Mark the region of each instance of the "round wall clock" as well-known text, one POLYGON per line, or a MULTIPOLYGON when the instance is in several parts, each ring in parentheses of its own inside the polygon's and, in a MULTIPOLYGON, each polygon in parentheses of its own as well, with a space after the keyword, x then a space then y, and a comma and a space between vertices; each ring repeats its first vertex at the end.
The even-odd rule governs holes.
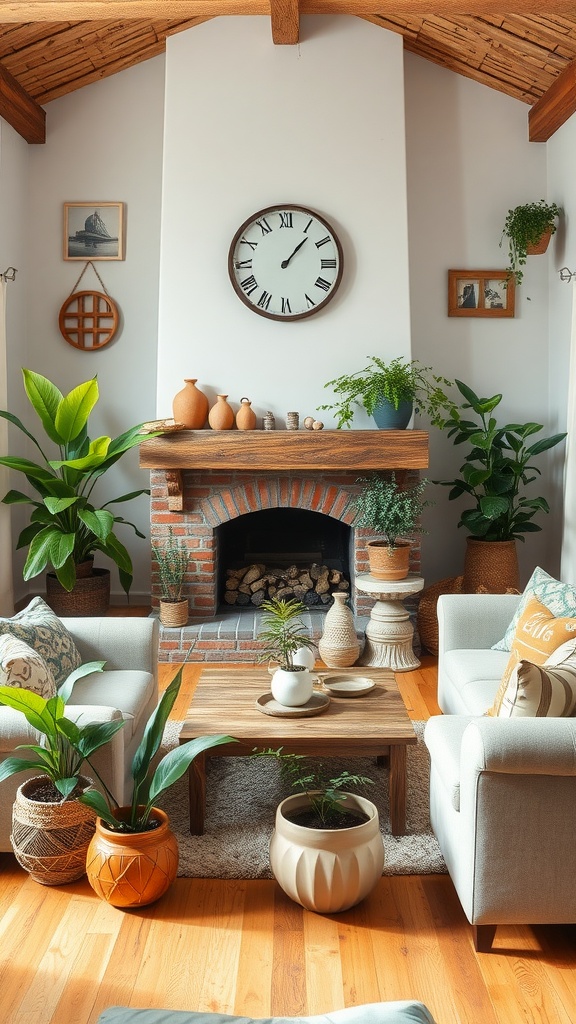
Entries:
POLYGON ((323 308, 334 296, 341 282, 343 267, 342 247, 334 229, 323 217, 308 208, 288 204, 265 208, 249 217, 236 232, 230 247, 228 261, 229 276, 236 293, 245 305, 259 315, 275 320, 292 321, 311 316, 323 308))

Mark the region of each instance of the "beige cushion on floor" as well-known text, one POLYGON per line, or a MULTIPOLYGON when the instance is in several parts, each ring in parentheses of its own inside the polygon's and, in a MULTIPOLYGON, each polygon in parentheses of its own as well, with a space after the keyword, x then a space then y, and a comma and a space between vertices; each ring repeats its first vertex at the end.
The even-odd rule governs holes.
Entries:
POLYGON ((0 685, 15 688, 23 688, 33 692, 44 698, 48 699, 56 694, 56 686, 51 671, 42 656, 22 640, 10 634, 0 635, 0 685))

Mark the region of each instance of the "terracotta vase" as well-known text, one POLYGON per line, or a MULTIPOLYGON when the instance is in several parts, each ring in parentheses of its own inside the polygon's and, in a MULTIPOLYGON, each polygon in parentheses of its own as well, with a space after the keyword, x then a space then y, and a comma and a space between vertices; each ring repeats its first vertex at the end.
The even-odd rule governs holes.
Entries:
MULTIPOLYGON (((121 833, 111 831, 100 818, 96 818, 96 831, 88 849, 86 861, 86 871, 90 885, 101 899, 113 906, 126 908, 144 906, 156 901, 165 893, 176 877, 179 854, 177 841, 170 828, 167 814, 158 808, 152 808, 152 815, 159 823, 158 827, 150 831, 137 833, 121 833)), ((115 813, 119 818, 128 816, 130 808, 121 808, 115 813)))
MULTIPOLYGON (((52 802, 34 800, 35 789, 46 781, 46 776, 39 776, 28 780, 19 787, 13 807, 11 843, 17 861, 30 875, 33 880, 45 885, 62 885, 81 878, 86 872, 86 859, 87 851, 95 830, 95 815, 93 810, 76 800, 52 802)), ((90 788, 92 780, 84 777, 85 788, 90 788)))
POLYGON ((367 815, 368 819, 350 828, 334 829, 316 829, 300 825, 288 820, 287 814, 307 808, 309 802, 305 793, 288 796, 277 808, 275 826, 270 843, 270 862, 273 873, 280 886, 289 897, 309 910, 321 913, 337 913, 356 905, 370 893, 381 876, 384 863, 384 849, 379 827, 378 809, 371 801, 354 794, 344 793, 345 807, 367 815))
POLYGON ((538 241, 526 246, 526 251, 527 255, 537 255, 544 254, 547 250, 552 234, 552 229, 551 227, 545 230, 538 241))
POLYGON ((318 645, 319 654, 326 665, 335 668, 352 666, 357 660, 360 648, 353 616, 351 609, 346 604, 347 596, 346 592, 334 592, 333 596, 334 602, 326 614, 323 633, 318 645))
POLYGON ((464 563, 464 574, 462 588, 463 593, 485 592, 490 593, 519 592, 519 571, 516 540, 502 541, 486 541, 468 537, 464 563))
POLYGON ((196 379, 185 379, 185 387, 173 398, 173 414, 175 421, 184 424, 185 429, 203 429, 208 415, 209 404, 208 399, 201 390, 196 387, 196 379))
POLYGON ((218 395, 216 404, 210 410, 208 417, 210 427, 214 430, 229 430, 234 426, 235 418, 233 410, 227 401, 227 395, 218 395))
POLYGON ((243 397, 245 398, 241 398, 241 404, 236 416, 236 425, 239 430, 253 430, 256 426, 256 415, 252 409, 250 399, 243 397))
POLYGON ((406 541, 397 541, 394 548, 390 548, 386 541, 370 541, 367 545, 369 560, 370 575, 376 579, 387 580, 399 580, 404 579, 408 576, 411 544, 406 541))

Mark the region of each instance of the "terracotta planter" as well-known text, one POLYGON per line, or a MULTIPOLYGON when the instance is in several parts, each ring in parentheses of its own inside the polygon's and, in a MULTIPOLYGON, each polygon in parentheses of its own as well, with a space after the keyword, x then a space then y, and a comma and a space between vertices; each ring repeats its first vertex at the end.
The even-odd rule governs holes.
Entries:
POLYGON ((552 234, 552 228, 548 228, 541 236, 538 242, 526 246, 526 251, 527 255, 535 255, 544 254, 547 250, 552 234))
MULTIPOLYGON (((151 813, 160 826, 150 831, 138 833, 113 833, 100 818, 96 818, 96 830, 87 852, 86 865, 87 879, 97 895, 112 906, 126 908, 148 905, 161 897, 176 878, 179 854, 177 841, 169 826, 168 816, 161 810, 155 807, 151 813)), ((120 808, 116 813, 119 818, 128 817, 130 808, 120 808)))
POLYGON ((370 575, 377 579, 386 580, 400 580, 406 578, 409 572, 409 564, 411 544, 407 541, 397 541, 395 548, 390 548, 385 541, 370 541, 367 545, 369 560, 370 575))
POLYGON ((288 821, 286 813, 306 808, 310 804, 305 794, 292 795, 281 802, 277 809, 275 827, 270 844, 270 862, 274 876, 286 894, 307 909, 321 913, 336 913, 354 906, 368 895, 381 876, 384 863, 384 849, 379 827, 378 811, 372 802, 362 797, 347 793, 345 806, 358 809, 368 815, 368 820, 349 828, 330 830, 310 828, 288 821))
POLYGON ((461 590, 465 593, 474 593, 479 592, 496 593, 519 592, 519 571, 516 541, 485 541, 468 537, 464 565, 464 576, 461 590))
POLYGON ((189 614, 189 607, 188 598, 180 600, 160 600, 159 607, 159 618, 163 626, 177 628, 187 625, 189 614))
POLYGON ((196 379, 185 379, 185 387, 173 398, 173 415, 176 422, 183 423, 186 429, 203 429, 207 418, 209 405, 208 399, 201 390, 196 387, 196 379))
POLYGON ((77 567, 77 577, 75 585, 70 592, 66 591, 59 582, 55 573, 49 572, 46 576, 46 600, 56 615, 63 617, 83 617, 102 616, 106 614, 110 606, 110 570, 102 568, 92 568, 92 562, 87 562, 77 567), (88 567, 87 572, 82 571, 84 567, 88 567))
MULTIPOLYGON (((47 779, 43 775, 28 780, 18 788, 13 808, 11 843, 17 861, 29 873, 31 878, 44 885, 61 885, 77 880, 85 874, 87 850, 95 830, 95 814, 90 808, 75 800, 60 802, 47 802, 34 800, 34 790, 47 779)), ((84 778, 85 788, 92 786, 92 779, 84 778)))

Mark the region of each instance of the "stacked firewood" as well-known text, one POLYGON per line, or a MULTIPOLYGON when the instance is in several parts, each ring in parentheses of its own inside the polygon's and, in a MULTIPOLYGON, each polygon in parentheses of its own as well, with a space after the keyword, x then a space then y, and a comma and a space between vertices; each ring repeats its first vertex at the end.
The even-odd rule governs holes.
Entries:
POLYGON ((226 575, 224 601, 230 605, 252 605, 258 607, 266 600, 275 599, 297 599, 307 606, 330 604, 334 591, 349 591, 350 584, 342 571, 317 563, 304 567, 294 564, 285 568, 269 567, 262 563, 256 563, 237 569, 227 569, 226 575))

